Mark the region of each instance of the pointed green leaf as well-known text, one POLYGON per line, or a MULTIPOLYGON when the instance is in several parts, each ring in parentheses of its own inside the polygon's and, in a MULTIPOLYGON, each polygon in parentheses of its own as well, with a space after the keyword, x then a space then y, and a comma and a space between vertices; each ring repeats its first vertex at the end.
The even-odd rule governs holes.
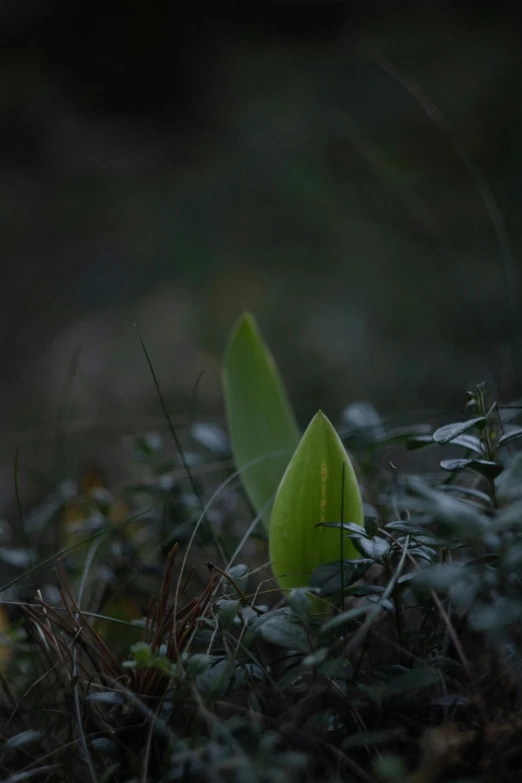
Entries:
POLYGON ((254 318, 248 313, 240 318, 230 337, 224 365, 224 392, 230 438, 236 466, 241 473, 242 482, 247 495, 257 514, 263 512, 263 519, 267 528, 270 520, 270 507, 287 465, 299 442, 300 434, 279 373, 269 350, 263 341, 254 318))
POLYGON ((355 473, 349 458, 332 424, 323 413, 319 412, 312 420, 290 462, 279 487, 273 506, 269 535, 270 553, 274 574, 282 588, 309 586, 312 573, 319 565, 358 557, 358 553, 342 529, 327 527, 319 524, 336 518, 363 526, 364 520, 362 500, 355 473))

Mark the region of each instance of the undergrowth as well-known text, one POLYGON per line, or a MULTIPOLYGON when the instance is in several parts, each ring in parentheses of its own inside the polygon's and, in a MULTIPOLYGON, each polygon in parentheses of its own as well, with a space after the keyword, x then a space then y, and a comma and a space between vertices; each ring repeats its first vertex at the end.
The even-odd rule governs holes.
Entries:
POLYGON ((337 429, 356 462, 365 506, 365 527, 331 519, 359 551, 360 558, 318 566, 309 585, 323 601, 321 610, 303 587, 282 595, 268 565, 266 532, 249 510, 231 466, 227 435, 213 423, 195 424, 173 458, 170 440, 153 433, 127 442, 135 457, 135 471, 122 486, 110 487, 99 469, 89 469, 76 481, 67 482, 21 521, 2 522, 0 608, 1 731, 0 772, 9 783, 30 780, 118 783, 188 781, 254 782, 381 781, 516 780, 522 761, 522 471, 520 411, 516 403, 503 407, 490 399, 483 384, 470 392, 459 422, 436 428, 431 423, 389 427, 368 404, 351 405, 337 429))

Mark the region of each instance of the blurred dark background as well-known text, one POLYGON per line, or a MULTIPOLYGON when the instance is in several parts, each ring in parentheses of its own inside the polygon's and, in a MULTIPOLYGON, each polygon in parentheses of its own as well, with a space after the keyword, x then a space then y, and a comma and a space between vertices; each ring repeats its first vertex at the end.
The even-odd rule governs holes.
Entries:
POLYGON ((1 350, 0 493, 12 497, 12 466, 17 445, 25 472, 42 485, 55 478, 43 445, 49 433, 67 421, 74 434, 130 428, 159 413, 151 379, 133 324, 140 328, 173 413, 185 414, 199 373, 197 406, 200 413, 221 414, 220 358, 228 331, 241 310, 253 309, 275 354, 303 424, 319 406, 335 419, 350 400, 367 398, 385 412, 460 408, 467 385, 486 379, 505 400, 520 394, 520 364, 516 362, 520 327, 522 27, 508 3, 271 1, 179 4, 168 0, 92 0, 87 4, 63 0, 5 0, 0 6, 1 73, 0 78, 1 350))

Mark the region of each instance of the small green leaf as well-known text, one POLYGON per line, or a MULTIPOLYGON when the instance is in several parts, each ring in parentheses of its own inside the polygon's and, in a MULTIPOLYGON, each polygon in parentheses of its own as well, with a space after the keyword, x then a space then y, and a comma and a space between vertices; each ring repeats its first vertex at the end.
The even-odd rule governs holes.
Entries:
POLYGON ((410 547, 408 551, 411 556, 415 558, 425 560, 431 563, 435 562, 438 557, 437 551, 427 546, 422 545, 418 546, 410 547))
POLYGON ((498 483, 498 496, 501 501, 505 503, 522 499, 522 452, 515 454, 508 467, 499 478, 498 483))
MULTIPOLYGON (((234 582, 241 591, 245 591, 248 582, 249 572, 249 567, 244 564, 236 564, 228 570, 228 575, 234 582)), ((224 585, 224 589, 227 591, 231 588, 227 581, 224 585)))
POLYGON ((329 648, 325 647, 324 648, 320 648, 303 659, 302 663, 305 668, 310 668, 318 666, 324 663, 328 658, 329 652, 330 652, 329 648))
POLYGON ((105 737, 97 737, 90 742, 92 749, 113 760, 118 760, 119 758, 118 747, 113 741, 105 737))
POLYGON ((200 674, 204 673, 208 668, 210 668, 214 660, 212 656, 208 654, 200 654, 196 653, 188 657, 186 661, 187 671, 190 677, 196 677, 200 674))
POLYGON ((357 619, 363 617, 371 611, 377 613, 379 610, 378 605, 367 604, 363 606, 358 606, 347 610, 327 621, 320 629, 320 634, 326 634, 331 631, 340 629, 357 619))
POLYGON ((314 571, 310 580, 310 586, 319 590, 321 596, 325 597, 333 595, 341 590, 343 585, 348 587, 361 578, 369 569, 374 563, 373 559, 358 559, 349 561, 343 561, 342 565, 343 571, 341 575, 341 561, 335 561, 318 566, 314 571))
POLYGON ((208 666, 196 676, 196 686, 200 695, 208 702, 212 702, 224 698, 230 689, 233 683, 235 672, 235 668, 233 662, 227 659, 222 659, 208 666))
POLYGON ((368 534, 365 528, 362 528, 360 523, 344 522, 345 523, 335 522, 327 522, 323 523, 319 523, 317 527, 331 528, 338 529, 342 529, 349 532, 361 537, 367 536, 368 534))
POLYGON ((145 642, 138 642, 132 646, 131 651, 133 659, 138 666, 146 666, 151 665, 153 656, 152 655, 152 651, 150 645, 145 642))
POLYGON ((455 541, 441 538, 432 534, 428 528, 418 526, 410 522, 394 521, 386 525, 386 530, 406 535, 410 535, 414 542, 432 547, 442 547, 451 548, 455 546, 455 541))
POLYGON ((372 560, 377 561, 388 554, 391 546, 390 542, 382 537, 376 536, 372 539, 359 536, 351 536, 351 539, 354 545, 363 556, 372 560))
POLYGON ((276 617, 283 617, 294 623, 299 623, 299 618, 290 606, 286 606, 281 608, 268 610, 263 613, 258 615, 252 614, 250 620, 249 632, 255 636, 260 628, 269 618, 276 617))
MULTIPOLYGON (((480 565, 488 565, 493 564, 498 562, 500 558, 498 554, 492 552, 470 560, 465 562, 464 565, 468 567, 480 565)), ((507 551, 510 552, 511 548, 507 551)))
POLYGON ((503 447, 508 445, 516 440, 522 438, 522 428, 518 427, 508 432, 501 437, 498 442, 498 447, 503 447))
POLYGON ((295 588, 289 593, 288 600, 289 605, 294 612, 298 616, 303 620, 305 620, 310 616, 312 608, 312 603, 304 588, 295 588))
POLYGON ((484 456, 484 451, 480 439, 475 436, 468 434, 461 434, 451 440, 451 446, 459 446, 469 451, 473 451, 480 456, 484 456))
POLYGON ((379 520, 374 517, 370 516, 365 516, 364 521, 364 526, 367 537, 373 538, 377 533, 379 529, 379 520))
POLYGON ((481 491, 471 487, 466 487, 449 484, 446 485, 442 484, 436 488, 443 492, 455 493, 474 498, 478 500, 482 503, 491 504, 491 499, 487 493, 481 491))
POLYGON ((266 641, 273 644, 287 649, 296 650, 302 652, 309 652, 310 648, 306 631, 303 627, 291 621, 284 616, 277 615, 273 616, 268 616, 265 621, 259 627, 259 636, 266 641))
POLYGON ((464 422, 449 424, 439 428, 433 434, 433 440, 441 446, 450 442, 460 435, 469 430, 485 423, 486 421, 485 417, 477 417, 464 422))
POLYGON ((0 561, 15 568, 25 568, 33 564, 36 559, 36 553, 32 549, 6 547, 0 546, 0 561))
POLYGON ((418 479, 411 477, 407 482, 412 496, 407 503, 413 513, 421 513, 433 523, 438 523, 449 529, 456 531, 461 540, 465 537, 468 542, 482 540, 484 533, 491 525, 489 518, 469 503, 455 498, 445 493, 434 489, 418 479))
POLYGON ((270 555, 275 576, 282 588, 291 588, 309 585, 312 572, 320 565, 337 560, 355 558, 359 555, 350 541, 342 538, 342 531, 318 525, 332 519, 346 520, 359 524, 364 535, 364 519, 362 499, 353 467, 340 439, 331 423, 323 413, 319 412, 312 420, 290 462, 279 487, 274 503, 269 533, 270 555))
POLYGON ((233 599, 232 600, 222 599, 217 602, 218 616, 218 620, 219 626, 222 632, 226 632, 231 628, 238 613, 240 604, 239 600, 233 599))
POLYGON ((450 472, 459 471, 467 468, 471 469, 489 479, 494 479, 499 476, 503 470, 503 466, 498 463, 492 461, 475 459, 454 459, 450 460, 443 460, 440 464, 442 469, 450 472))
POLYGON ((31 769, 11 775, 3 781, 6 783, 25 783, 25 781, 40 777, 47 775, 50 776, 50 773, 60 769, 63 771, 63 762, 58 764, 43 765, 36 768, 31 769))
POLYGON ((300 434, 280 376, 271 354, 263 341, 254 318, 249 314, 244 314, 236 325, 231 335, 225 357, 223 381, 229 431, 234 459, 247 495, 257 514, 262 513, 264 522, 268 528, 270 517, 270 507, 288 463, 299 442, 300 434))
POLYGON ((42 730, 26 730, 10 738, 5 742, 3 750, 5 752, 34 744, 40 741, 46 733, 42 730))

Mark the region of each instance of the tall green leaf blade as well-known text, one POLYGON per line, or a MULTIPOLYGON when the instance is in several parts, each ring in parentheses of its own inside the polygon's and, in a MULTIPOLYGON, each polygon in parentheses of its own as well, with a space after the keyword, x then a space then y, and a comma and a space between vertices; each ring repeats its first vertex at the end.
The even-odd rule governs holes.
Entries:
POLYGON ((273 571, 280 585, 284 589, 309 585, 312 572, 320 565, 337 561, 357 558, 359 554, 342 529, 316 526, 321 523, 341 520, 364 526, 363 504, 355 473, 349 458, 333 426, 323 413, 319 412, 312 420, 290 462, 279 487, 274 503, 270 525, 269 544, 273 571), (344 493, 343 488, 343 465, 344 469, 344 493))
POLYGON ((263 519, 267 529, 270 521, 271 501, 274 497, 289 461, 300 440, 300 433, 287 397, 283 383, 271 354, 261 336, 255 320, 251 314, 246 313, 240 318, 231 335, 226 353, 224 367, 224 392, 229 431, 235 463, 241 474, 242 482, 248 497, 257 514, 263 512, 263 519))

